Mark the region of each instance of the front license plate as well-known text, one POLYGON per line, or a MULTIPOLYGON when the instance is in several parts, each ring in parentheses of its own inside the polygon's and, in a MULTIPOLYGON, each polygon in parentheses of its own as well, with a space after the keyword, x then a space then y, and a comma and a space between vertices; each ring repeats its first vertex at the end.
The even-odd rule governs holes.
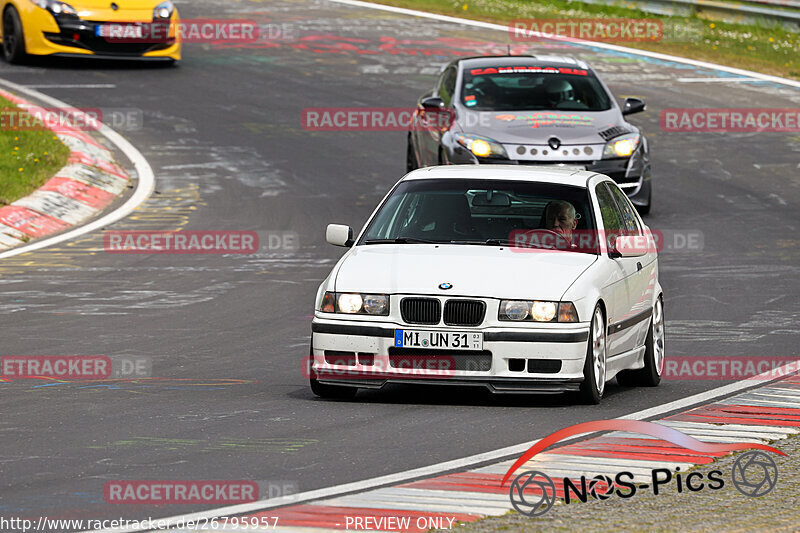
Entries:
POLYGON ((394 347, 417 348, 456 349, 483 350, 483 334, 472 332, 447 332, 423 330, 406 330, 396 329, 394 338, 395 340, 394 347))
POLYGON ((95 26, 95 32, 96 36, 101 37, 124 39, 139 39, 143 38, 143 31, 141 25, 131 24, 123 24, 107 23, 105 24, 99 24, 95 26))
POLYGON ((583 171, 586 170, 586 165, 575 165, 567 163, 565 164, 548 164, 536 165, 536 168, 551 168, 569 170, 583 171))

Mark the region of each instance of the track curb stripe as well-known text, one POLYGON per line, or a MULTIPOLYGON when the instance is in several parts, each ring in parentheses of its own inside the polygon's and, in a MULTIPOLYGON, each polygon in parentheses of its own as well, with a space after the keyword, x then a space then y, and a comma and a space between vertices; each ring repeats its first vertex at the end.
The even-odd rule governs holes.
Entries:
MULTIPOLYGON (((508 496, 510 484, 501 486, 500 482, 511 461, 507 460, 479 468, 326 499, 314 502, 280 507, 250 516, 268 515, 279 518, 279 523, 288 531, 295 531, 292 526, 312 526, 343 529, 347 516, 385 516, 390 509, 397 517, 412 512, 440 514, 446 510, 467 512, 471 515, 467 521, 504 514, 511 507, 508 496)), ((694 452, 656 438, 647 439, 638 434, 613 431, 575 443, 563 445, 540 453, 521 467, 520 471, 537 470, 553 476, 569 477, 576 481, 583 475, 590 477, 601 474, 613 475, 623 470, 633 472, 635 480, 646 480, 654 468, 685 469, 714 462, 715 458, 729 454, 694 452)), ((791 375, 775 383, 745 392, 728 399, 734 403, 707 403, 655 421, 684 432, 699 440, 710 442, 729 432, 731 442, 751 442, 755 440, 781 438, 800 432, 800 398, 781 387, 800 383, 800 378, 791 375), (792 400, 797 407, 755 407, 735 403, 739 396, 750 396, 761 393, 792 400)))
MULTIPOLYGON (((29 195, 0 208, 0 251, 14 248, 26 244, 29 240, 48 236, 84 222, 97 215, 125 190, 131 179, 115 161, 112 152, 83 131, 58 126, 58 130, 50 128, 58 139, 70 149, 67 165, 63 167, 41 187, 29 195)), ((45 109, 18 96, 0 89, 0 96, 17 104, 20 108, 33 112, 45 109)))

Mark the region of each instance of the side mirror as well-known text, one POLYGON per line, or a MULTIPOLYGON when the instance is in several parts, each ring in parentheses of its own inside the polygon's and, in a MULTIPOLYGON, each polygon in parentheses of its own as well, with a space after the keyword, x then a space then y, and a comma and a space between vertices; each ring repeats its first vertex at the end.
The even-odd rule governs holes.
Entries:
POLYGON ((646 105, 643 99, 635 98, 627 98, 624 103, 622 111, 622 115, 628 115, 637 113, 646 110, 646 105))
POLYGON ((353 232, 352 228, 346 225, 334 224, 329 224, 326 229, 326 241, 331 244, 336 246, 349 247, 353 246, 353 232))
POLYGON ((646 235, 621 235, 616 238, 615 243, 616 255, 619 257, 637 257, 645 255, 647 253, 649 246, 649 240, 646 235))
POLYGON ((432 96, 424 98, 420 101, 420 105, 427 110, 440 110, 445 108, 445 104, 443 100, 439 97, 432 96))

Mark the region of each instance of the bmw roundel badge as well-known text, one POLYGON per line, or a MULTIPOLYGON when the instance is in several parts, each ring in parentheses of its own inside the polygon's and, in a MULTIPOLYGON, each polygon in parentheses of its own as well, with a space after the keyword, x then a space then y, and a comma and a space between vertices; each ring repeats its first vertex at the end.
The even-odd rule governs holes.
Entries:
POLYGON ((440 289, 445 290, 451 289, 453 285, 452 284, 447 282, 444 282, 439 285, 439 287, 440 289))

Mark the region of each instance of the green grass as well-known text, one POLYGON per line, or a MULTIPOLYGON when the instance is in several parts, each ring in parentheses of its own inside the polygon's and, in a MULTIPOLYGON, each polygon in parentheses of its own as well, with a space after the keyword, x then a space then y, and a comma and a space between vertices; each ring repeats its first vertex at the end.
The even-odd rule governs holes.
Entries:
MULTIPOLYGON (((0 130, 0 206, 6 205, 29 194, 42 185, 65 164, 69 155, 69 150, 50 130, 38 131, 21 131, 12 127, 10 121, 3 121, 0 130)), ((7 112, 8 108, 16 108, 13 103, 0 97, 0 110, 7 112)))
POLYGON ((628 8, 560 0, 375 0, 384 4, 428 11, 448 15, 506 24, 515 19, 640 18, 662 20, 664 27, 664 38, 653 42, 625 42, 613 43, 623 46, 681 56, 800 80, 800 35, 775 27, 727 23, 694 17, 667 17, 628 8))

